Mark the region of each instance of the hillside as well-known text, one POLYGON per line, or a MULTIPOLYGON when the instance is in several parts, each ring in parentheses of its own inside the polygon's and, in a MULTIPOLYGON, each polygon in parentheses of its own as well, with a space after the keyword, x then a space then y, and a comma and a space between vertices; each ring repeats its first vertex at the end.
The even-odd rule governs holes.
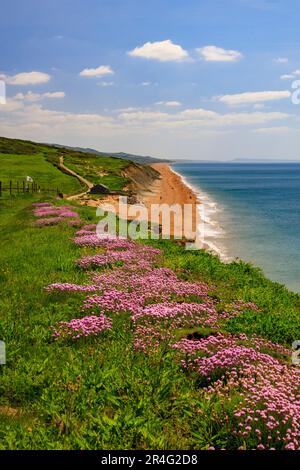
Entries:
POLYGON ((132 161, 141 164, 145 164, 160 163, 164 162, 165 163, 169 163, 172 161, 168 159, 162 159, 150 156, 144 156, 132 154, 124 152, 115 152, 117 153, 109 152, 103 152, 90 148, 72 147, 68 146, 64 146, 57 144, 53 144, 54 147, 59 148, 66 148, 78 152, 89 153, 94 154, 101 157, 108 157, 119 158, 132 161))
POLYGON ((4 184, 11 180, 20 182, 30 175, 39 185, 57 188, 64 194, 73 194, 82 190, 82 185, 73 177, 64 173, 60 165, 60 157, 63 156, 65 165, 78 174, 95 184, 102 183, 114 191, 129 190, 133 193, 139 189, 136 183, 148 185, 158 176, 157 172, 147 165, 141 165, 126 159, 108 156, 104 155, 100 156, 63 147, 55 147, 51 145, 37 143, 23 140, 0 137, 0 180, 4 184))

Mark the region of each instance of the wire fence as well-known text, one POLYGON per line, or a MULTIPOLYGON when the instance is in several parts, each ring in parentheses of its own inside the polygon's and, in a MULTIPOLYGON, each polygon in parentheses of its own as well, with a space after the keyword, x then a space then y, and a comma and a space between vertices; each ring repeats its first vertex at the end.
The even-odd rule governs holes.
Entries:
POLYGON ((11 181, 5 182, 0 181, 0 198, 4 192, 8 192, 11 195, 15 194, 38 193, 53 193, 60 194, 59 188, 47 188, 38 184, 34 182, 30 183, 26 181, 19 182, 19 181, 15 182, 11 181))

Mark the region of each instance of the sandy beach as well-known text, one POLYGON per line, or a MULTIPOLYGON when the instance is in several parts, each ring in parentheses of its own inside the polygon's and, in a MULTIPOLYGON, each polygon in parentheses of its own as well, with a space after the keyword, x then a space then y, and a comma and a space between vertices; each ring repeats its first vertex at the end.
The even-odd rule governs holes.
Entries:
MULTIPOLYGON (((151 210, 154 205, 161 205, 165 204, 169 207, 175 205, 179 206, 182 214, 184 214, 184 218, 175 218, 171 214, 170 221, 170 226, 163 227, 163 232, 166 237, 168 235, 175 236, 180 239, 194 240, 197 227, 199 220, 199 214, 197 208, 199 201, 196 194, 189 186, 185 184, 181 176, 174 172, 168 164, 164 163, 156 163, 151 165, 161 176, 154 181, 152 185, 138 190, 137 195, 137 200, 147 208, 148 212, 149 220, 156 222, 151 215, 151 210)), ((110 195, 101 200, 101 204, 107 204, 114 207, 116 212, 119 214, 119 196, 115 195, 110 195)), ((99 199, 86 199, 82 198, 80 202, 84 205, 94 206, 95 207, 99 205, 99 199)), ((160 224, 162 223, 162 215, 160 214, 158 219, 160 224)), ((133 217, 127 216, 128 221, 133 217)))
MULTIPOLYGON (((142 201, 148 209, 150 214, 151 205, 156 204, 166 204, 170 206, 175 204, 180 205, 183 211, 185 205, 189 205, 192 212, 185 211, 184 223, 186 224, 186 228, 191 226, 191 230, 185 232, 185 238, 194 239, 194 234, 197 228, 198 218, 197 204, 199 203, 196 193, 188 186, 184 182, 181 176, 174 172, 168 164, 162 163, 157 163, 150 166, 160 173, 160 178, 156 180, 150 188, 140 193, 139 196, 142 201)), ((176 224, 171 218, 170 234, 175 235, 179 237, 183 237, 183 224, 180 223, 176 224)))

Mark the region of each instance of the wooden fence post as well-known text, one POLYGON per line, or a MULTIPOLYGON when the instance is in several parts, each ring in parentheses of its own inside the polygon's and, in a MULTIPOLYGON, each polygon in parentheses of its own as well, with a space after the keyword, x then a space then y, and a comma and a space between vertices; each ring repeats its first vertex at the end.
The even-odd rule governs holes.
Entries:
POLYGON ((9 187, 10 191, 10 196, 12 193, 12 182, 10 179, 10 189, 9 187))
POLYGON ((17 192, 19 195, 19 180, 17 183, 17 192))

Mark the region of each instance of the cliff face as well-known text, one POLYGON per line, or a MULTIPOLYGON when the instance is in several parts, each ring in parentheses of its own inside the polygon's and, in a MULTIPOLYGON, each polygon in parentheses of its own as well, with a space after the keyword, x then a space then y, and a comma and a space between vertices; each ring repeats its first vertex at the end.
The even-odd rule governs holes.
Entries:
POLYGON ((134 163, 129 164, 122 172, 122 176, 126 177, 130 181, 126 188, 134 193, 138 193, 149 188, 156 179, 160 178, 160 174, 153 168, 147 165, 141 165, 134 163))

